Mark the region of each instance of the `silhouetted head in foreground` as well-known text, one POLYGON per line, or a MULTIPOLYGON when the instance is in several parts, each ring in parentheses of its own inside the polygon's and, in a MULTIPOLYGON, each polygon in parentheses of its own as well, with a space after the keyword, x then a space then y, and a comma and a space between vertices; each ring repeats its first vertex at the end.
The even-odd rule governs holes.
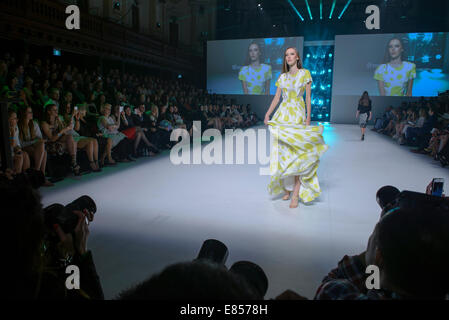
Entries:
POLYGON ((251 288, 244 279, 233 273, 228 271, 225 267, 216 264, 203 261, 194 261, 192 262, 180 263, 169 266, 160 273, 119 294, 118 299, 125 300, 228 300, 250 300, 261 299, 251 288))

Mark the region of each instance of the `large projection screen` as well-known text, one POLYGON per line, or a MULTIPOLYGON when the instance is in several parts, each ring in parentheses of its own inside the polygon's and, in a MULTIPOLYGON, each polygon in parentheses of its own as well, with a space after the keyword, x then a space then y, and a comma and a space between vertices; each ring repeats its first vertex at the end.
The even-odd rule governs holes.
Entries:
POLYGON ((285 51, 288 47, 295 47, 302 56, 304 41, 303 36, 302 37, 250 39, 209 41, 207 44, 207 87, 209 92, 220 94, 243 95, 274 95, 276 91, 275 83, 282 71, 283 56, 285 51), (246 94, 244 88, 244 82, 246 86, 246 94))
POLYGON ((449 89, 449 33, 411 33, 407 34, 346 35, 336 37, 335 48, 333 95, 360 95, 367 90, 371 96, 394 96, 433 97, 449 89), (382 91, 380 86, 384 87, 382 91))
POLYGON ((372 99, 374 116, 381 114, 388 105, 399 106, 402 101, 408 101, 424 97, 434 97, 443 92, 449 90, 449 33, 438 32, 432 33, 376 34, 372 35, 344 35, 336 36, 335 42, 334 73, 332 93, 332 108, 331 121, 335 123, 355 123, 355 113, 358 101, 364 91, 368 92, 372 99))

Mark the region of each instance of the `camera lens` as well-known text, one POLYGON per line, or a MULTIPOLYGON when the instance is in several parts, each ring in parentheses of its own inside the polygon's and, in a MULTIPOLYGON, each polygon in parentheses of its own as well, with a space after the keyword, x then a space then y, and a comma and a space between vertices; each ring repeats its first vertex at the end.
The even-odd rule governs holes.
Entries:
POLYGON ((224 265, 227 259, 228 255, 228 249, 225 244, 217 240, 213 239, 208 240, 204 241, 196 260, 207 260, 219 264, 224 265))

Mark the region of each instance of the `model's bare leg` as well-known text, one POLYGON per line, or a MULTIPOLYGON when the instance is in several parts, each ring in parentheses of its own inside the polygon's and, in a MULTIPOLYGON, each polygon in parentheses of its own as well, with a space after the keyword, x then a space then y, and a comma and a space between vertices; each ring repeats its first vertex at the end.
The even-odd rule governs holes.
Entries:
POLYGON ((290 208, 297 208, 299 203, 299 192, 301 184, 300 181, 299 176, 295 176, 295 186, 293 192, 293 194, 291 200, 290 208))
POLYGON ((290 199, 291 191, 289 191, 284 188, 285 195, 284 196, 282 199, 285 201, 288 201, 290 199))

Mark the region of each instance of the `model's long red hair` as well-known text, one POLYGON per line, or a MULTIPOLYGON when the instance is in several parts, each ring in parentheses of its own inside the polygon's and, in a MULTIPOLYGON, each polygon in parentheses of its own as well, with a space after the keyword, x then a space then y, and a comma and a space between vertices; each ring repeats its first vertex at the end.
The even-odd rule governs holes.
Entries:
POLYGON ((297 61, 297 65, 298 69, 302 69, 303 68, 301 58, 298 51, 295 47, 290 47, 286 49, 284 53, 283 64, 283 71, 281 72, 285 73, 289 72, 290 68, 291 67, 287 64, 286 55, 286 54, 289 49, 291 49, 295 50, 295 52, 299 60, 297 61))

